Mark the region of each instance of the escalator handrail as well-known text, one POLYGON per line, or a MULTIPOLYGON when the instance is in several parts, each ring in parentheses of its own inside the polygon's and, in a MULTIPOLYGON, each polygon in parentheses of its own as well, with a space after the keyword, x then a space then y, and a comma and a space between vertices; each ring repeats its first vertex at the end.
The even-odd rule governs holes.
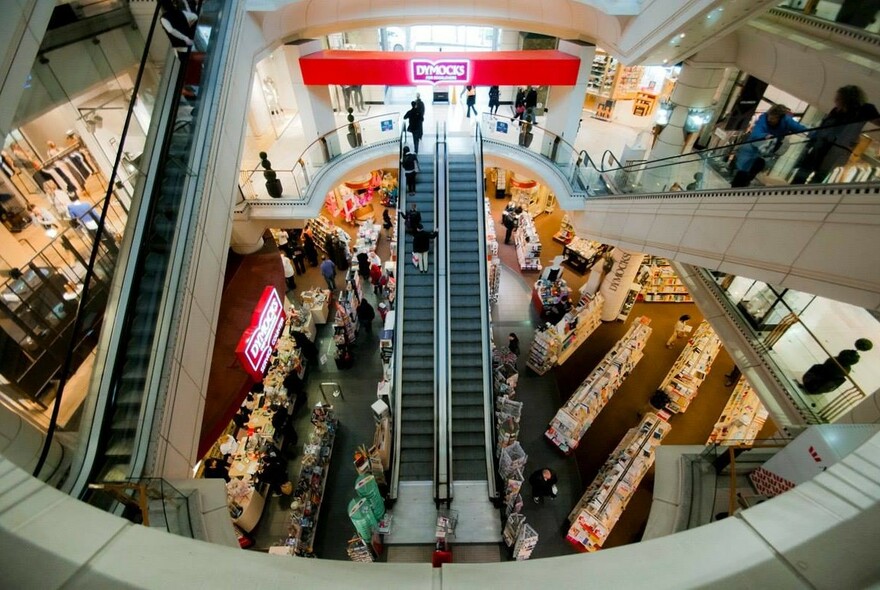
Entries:
POLYGON ((478 233, 480 292, 481 328, 483 345, 481 349, 483 376, 483 389, 485 456, 489 499, 494 500, 498 498, 493 452, 495 437, 494 403, 491 346, 492 335, 489 317, 489 305, 486 233, 485 191, 483 146, 481 126, 478 120, 476 125, 474 145, 477 189, 478 233))
POLYGON ((149 27, 124 122, 115 159, 108 178, 107 187, 91 250, 88 264, 86 268, 69 341, 58 377, 58 384, 46 436, 37 462, 33 472, 33 477, 38 477, 48 456, 57 426, 63 394, 71 373, 78 336, 83 328, 90 291, 90 285, 95 275, 95 268, 107 217, 114 192, 115 183, 122 161, 128 135, 145 69, 149 59, 152 42, 160 16, 160 6, 157 4, 149 27))
POLYGON ((448 270, 449 248, 449 208, 448 151, 445 121, 437 122, 435 150, 435 172, 434 201, 435 221, 433 230, 439 230, 436 245, 434 288, 435 292, 434 335, 435 428, 434 435, 435 444, 434 499, 436 504, 452 502, 453 496, 452 447, 450 402, 451 382, 451 373, 449 369, 451 345, 451 331, 449 327, 450 276, 448 270))
MULTIPOLYGON (((803 131, 797 131, 784 134, 777 138, 766 138, 748 139, 724 145, 656 159, 641 161, 630 164, 622 164, 609 150, 605 150, 601 164, 597 170, 602 173, 611 173, 621 171, 637 170, 639 171, 656 169, 708 159, 715 152, 722 152, 726 155, 732 151, 746 145, 765 143, 769 141, 775 141, 781 144, 786 138, 802 135, 807 136, 819 131, 852 125, 852 122, 838 125, 822 125, 810 128, 803 131), (610 155, 618 166, 605 169, 604 164, 606 154, 610 155)), ((877 133, 880 129, 862 130, 861 134, 877 133)), ((811 137, 806 137, 802 143, 810 141, 811 137)))
POLYGON ((394 365, 391 391, 394 417, 391 480, 389 496, 392 500, 397 498, 399 486, 399 478, 401 447, 402 413, 402 385, 404 297, 405 253, 406 233, 399 212, 406 212, 406 196, 405 173, 403 167, 403 149, 406 145, 406 127, 401 125, 399 143, 398 182, 398 198, 395 223, 397 240, 396 249, 395 287, 394 310, 395 315, 393 359, 394 365))

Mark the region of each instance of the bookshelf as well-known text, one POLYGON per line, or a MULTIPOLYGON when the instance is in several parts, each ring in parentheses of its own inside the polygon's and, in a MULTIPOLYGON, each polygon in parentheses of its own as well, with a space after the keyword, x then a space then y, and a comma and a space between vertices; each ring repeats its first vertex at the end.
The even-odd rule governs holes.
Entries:
POLYGON ((749 445, 754 443, 755 439, 762 428, 768 416, 768 412, 759 399, 757 394, 744 377, 740 377, 730 398, 724 408, 720 417, 708 439, 707 444, 738 445, 749 445))
POLYGON ((643 316, 636 319, 627 332, 605 356, 553 418, 544 436, 564 453, 570 453, 578 446, 581 439, 597 416, 643 356, 642 351, 652 331, 649 318, 643 316))
POLYGON ((694 332, 687 344, 661 384, 659 388, 667 393, 671 400, 665 408, 674 413, 684 413, 697 394, 700 386, 706 377, 721 347, 721 341, 707 322, 703 321, 694 332))
POLYGON ((600 549, 616 524, 642 479, 654 462, 656 448, 670 431, 672 427, 655 413, 648 412, 638 426, 629 430, 615 449, 569 515, 570 527, 566 536, 567 540, 580 549, 591 552, 600 549))
POLYGON ((495 231, 495 224, 491 214, 490 205, 488 199, 484 199, 485 216, 486 224, 486 244, 487 264, 489 287, 489 297, 490 303, 496 303, 498 299, 498 295, 500 286, 501 264, 499 253, 499 248, 495 231))
POLYGON ((519 224, 514 233, 515 242, 518 262, 522 271, 539 271, 543 269, 540 260, 541 246, 540 239, 531 216, 527 214, 522 214, 519 218, 519 224))
POLYGON ((601 316, 604 303, 604 296, 600 293, 592 295, 584 293, 574 308, 568 312, 556 326, 557 336, 560 342, 557 364, 562 365, 573 353, 601 324, 601 316))
POLYGON ((613 98, 616 100, 632 100, 637 97, 644 72, 644 66, 619 66, 616 72, 616 78, 613 89, 613 98))
POLYGON ((646 302, 666 302, 681 303, 693 301, 686 287, 680 280, 665 258, 649 257, 643 267, 647 270, 642 291, 643 299, 646 302))
POLYGON ((657 99, 657 95, 649 92, 637 91, 635 95, 633 107, 633 115, 638 116, 648 116, 652 114, 656 105, 657 99))
POLYGON ((565 245, 572 241, 575 237, 575 232, 574 227, 571 223, 569 216, 565 214, 560 225, 560 229, 553 236, 553 240, 565 245))
POLYGON ((543 375, 556 364, 560 346, 558 338, 556 336, 555 329, 551 324, 546 324, 543 328, 539 328, 534 335, 527 360, 527 366, 539 375, 543 375))
POLYGON ((587 92, 595 94, 604 97, 610 97, 611 95, 618 66, 618 62, 611 56, 597 47, 590 69, 587 82, 587 92))

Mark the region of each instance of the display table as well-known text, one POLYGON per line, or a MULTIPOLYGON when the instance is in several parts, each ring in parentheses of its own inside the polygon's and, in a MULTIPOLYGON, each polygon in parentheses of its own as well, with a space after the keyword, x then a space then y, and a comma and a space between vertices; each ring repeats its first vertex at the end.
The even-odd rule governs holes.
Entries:
POLYGON ((567 265, 580 274, 584 274, 597 260, 605 252, 605 247, 597 242, 577 237, 573 237, 563 248, 564 261, 567 265))
POLYGON ((308 310, 312 317, 313 323, 322 325, 326 323, 328 319, 330 310, 330 303, 332 296, 331 290, 325 289, 312 289, 314 290, 304 291, 301 295, 304 310, 308 310))
POLYGON ((290 509, 289 535, 283 544, 292 548, 292 554, 299 556, 312 556, 313 546, 317 524, 327 478, 327 471, 330 462, 338 424, 333 405, 319 403, 312 410, 312 421, 314 428, 304 445, 301 472, 295 487, 290 509))
POLYGON ((546 309, 561 304, 570 304, 571 290, 564 279, 559 279, 555 281, 551 281, 544 279, 538 279, 533 286, 533 294, 532 298, 533 304, 540 317, 544 320, 544 314, 546 309))
POLYGON ((291 305, 288 315, 288 321, 291 330, 303 333, 310 341, 314 342, 316 335, 316 325, 311 310, 301 309, 297 309, 291 305))

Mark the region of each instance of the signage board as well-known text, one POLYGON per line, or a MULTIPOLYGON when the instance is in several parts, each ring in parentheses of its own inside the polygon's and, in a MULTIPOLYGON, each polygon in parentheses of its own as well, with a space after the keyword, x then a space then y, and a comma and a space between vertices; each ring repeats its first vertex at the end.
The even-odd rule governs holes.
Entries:
POLYGON ((281 331, 286 317, 283 308, 283 304, 277 291, 274 286, 266 286, 252 315, 249 326, 242 335, 236 350, 236 354, 246 372, 257 382, 261 382, 270 357, 281 331))
POLYGON ((470 77, 470 60, 462 59, 450 59, 432 60, 416 58, 410 60, 411 80, 413 84, 462 83, 468 82, 470 77))

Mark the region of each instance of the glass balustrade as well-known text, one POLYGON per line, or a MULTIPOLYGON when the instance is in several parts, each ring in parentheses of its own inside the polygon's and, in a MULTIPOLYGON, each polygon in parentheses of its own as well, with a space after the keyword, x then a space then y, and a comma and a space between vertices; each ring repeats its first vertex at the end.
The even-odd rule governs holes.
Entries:
POLYGON ((341 157, 363 148, 387 143, 393 146, 397 145, 401 130, 401 120, 399 111, 360 119, 332 130, 311 143, 296 160, 292 167, 285 167, 289 162, 271 161, 272 170, 261 167, 254 169, 242 170, 240 174, 240 189, 246 201, 258 201, 262 199, 280 198, 303 202, 307 199, 310 186, 326 165, 336 162, 341 157))

